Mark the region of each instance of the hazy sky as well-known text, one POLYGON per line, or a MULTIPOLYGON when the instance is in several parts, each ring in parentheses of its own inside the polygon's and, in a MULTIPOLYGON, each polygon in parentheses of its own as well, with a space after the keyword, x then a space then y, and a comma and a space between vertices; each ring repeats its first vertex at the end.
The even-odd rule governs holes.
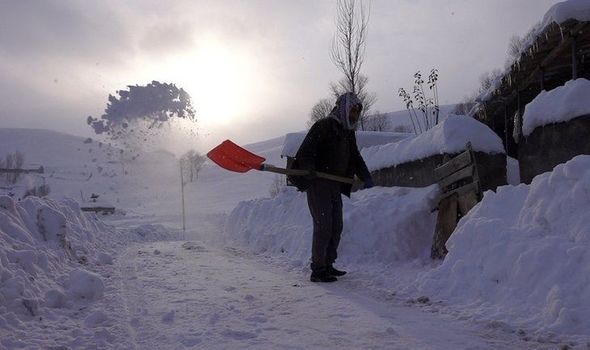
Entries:
MULTIPOLYGON (((100 117, 106 106, 108 94, 135 84, 144 85, 153 80, 174 83, 191 93, 199 121, 199 141, 195 144, 202 152, 227 137, 241 144, 261 140, 304 129, 312 106, 320 99, 329 96, 329 83, 338 80, 341 76, 330 60, 329 52, 334 31, 335 0, 242 0, 176 1, 0 0, 0 127, 32 127, 52 129, 83 136, 93 135, 85 120, 88 115, 100 117)), ((376 94, 375 110, 386 112, 404 109, 397 92, 400 87, 411 88, 414 71, 439 68, 439 89, 441 104, 455 103, 476 90, 481 74, 504 66, 510 36, 525 34, 557 0, 372 0, 366 56, 363 73, 370 78, 368 90, 376 94)))

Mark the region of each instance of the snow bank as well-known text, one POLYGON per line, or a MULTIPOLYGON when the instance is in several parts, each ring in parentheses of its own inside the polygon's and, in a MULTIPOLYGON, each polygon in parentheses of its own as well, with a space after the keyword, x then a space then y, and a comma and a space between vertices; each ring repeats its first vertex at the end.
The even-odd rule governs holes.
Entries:
POLYGON ((548 10, 543 19, 541 28, 544 28, 554 22, 560 24, 570 19, 575 19, 582 22, 585 21, 590 21, 590 3, 586 0, 568 0, 555 4, 548 10))
POLYGON ((83 269, 76 269, 70 272, 68 280, 66 283, 67 292, 72 297, 79 300, 88 300, 90 301, 99 299, 103 296, 104 284, 100 276, 96 274, 83 269))
POLYGON ((103 284, 99 276, 87 270, 87 266, 99 260, 104 263, 105 258, 96 255, 98 251, 104 250, 104 243, 97 238, 99 232, 109 231, 108 227, 82 214, 76 202, 69 200, 58 202, 30 197, 19 203, 7 196, 0 196, 0 316, 0 324, 5 324, 9 318, 27 319, 38 314, 40 307, 59 308, 68 307, 71 298, 83 299, 90 301, 98 299, 102 296, 103 284))
MULTIPOLYGON (((388 132, 356 131, 357 146, 359 149, 396 142, 412 136, 413 135, 408 133, 388 132)), ((281 152, 281 156, 295 157, 297 152, 307 133, 308 132, 300 132, 296 133, 288 133, 285 137, 283 148, 281 152)))
POLYGON ((37 315, 47 316, 48 308, 70 308, 77 304, 93 302, 102 299, 104 292, 104 283, 102 277, 94 271, 100 266, 113 264, 113 253, 117 246, 125 246, 128 242, 138 240, 145 241, 170 238, 161 233, 164 229, 156 225, 145 225, 125 232, 117 231, 112 227, 104 224, 93 214, 83 214, 75 201, 68 199, 59 201, 29 197, 18 203, 8 196, 0 196, 0 330, 6 327, 18 326, 17 320, 26 321, 37 315))
POLYGON ((505 153, 501 140, 490 128, 474 119, 463 116, 450 116, 430 130, 411 138, 408 138, 398 142, 385 145, 366 148, 360 151, 370 171, 373 171, 424 158, 434 155, 447 153, 452 154, 464 151, 467 142, 471 142, 474 150, 489 153, 505 153))
POLYGON ((526 105, 523 117, 523 133, 526 137, 531 134, 535 128, 549 124, 568 121, 574 118, 590 114, 590 81, 581 77, 580 79, 568 81, 565 85, 554 89, 550 91, 542 91, 533 101, 526 105))
POLYGON ((530 185, 508 186, 500 187, 496 193, 488 191, 481 202, 463 218, 447 244, 449 253, 441 267, 423 275, 417 283, 419 290, 430 296, 463 306, 477 318, 501 320, 525 327, 566 334, 590 335, 590 256, 590 156, 579 156, 565 164, 559 165, 551 172, 536 177, 530 185))
MULTIPOLYGON (((421 258, 428 258, 436 216, 432 212, 438 193, 436 185, 424 188, 387 188, 377 187, 353 193, 351 199, 343 198, 344 212, 344 229, 339 250, 338 264, 368 264, 372 263, 387 264, 421 258)), ((305 194, 286 187, 277 197, 241 202, 229 215, 225 229, 226 243, 237 244, 257 253, 264 253, 274 255, 285 255, 297 265, 307 265, 311 253, 312 225, 305 194)))

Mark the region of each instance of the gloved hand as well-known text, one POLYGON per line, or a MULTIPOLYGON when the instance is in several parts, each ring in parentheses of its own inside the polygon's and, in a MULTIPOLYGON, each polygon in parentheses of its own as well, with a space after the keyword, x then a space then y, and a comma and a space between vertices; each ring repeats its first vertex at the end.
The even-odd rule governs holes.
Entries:
POLYGON ((370 177, 364 181, 364 189, 366 189, 371 188, 375 186, 373 181, 370 177))

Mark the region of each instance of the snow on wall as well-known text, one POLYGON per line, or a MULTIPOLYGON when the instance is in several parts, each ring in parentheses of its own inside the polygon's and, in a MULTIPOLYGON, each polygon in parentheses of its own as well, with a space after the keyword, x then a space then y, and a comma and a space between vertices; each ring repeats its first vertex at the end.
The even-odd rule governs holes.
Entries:
POLYGON ((542 91, 533 101, 526 105, 523 117, 523 135, 527 136, 531 134, 535 128, 549 124, 567 121, 580 116, 590 114, 590 81, 581 77, 580 79, 567 81, 565 85, 549 91, 542 91))
POLYGON ((477 318, 501 320, 524 327, 575 335, 590 335, 590 298, 590 210, 590 156, 584 155, 556 167, 553 172, 537 176, 530 185, 506 186, 498 188, 497 192, 486 192, 482 201, 463 218, 447 244, 449 253, 440 267, 423 275, 417 282, 418 289, 432 297, 462 306, 477 318))
MULTIPOLYGON (((389 188, 377 187, 353 193, 351 199, 343 198, 344 226, 338 260, 339 264, 355 263, 368 264, 372 263, 387 264, 421 258, 428 258, 436 216, 431 210, 436 204, 439 189, 435 186, 416 189, 393 187, 389 188)), ((307 265, 310 258, 312 234, 313 229, 305 194, 290 188, 285 188, 276 198, 267 198, 241 202, 229 215, 225 228, 224 236, 227 243, 244 247, 253 252, 287 256, 296 265, 307 265)))
POLYGON ((420 159, 426 158, 433 155, 446 153, 450 154, 462 152, 466 146, 467 142, 471 142, 474 150, 489 153, 505 153, 501 139, 487 126, 470 117, 460 116, 451 116, 431 129, 419 135, 394 143, 366 148, 360 151, 370 171, 373 171, 420 159))
POLYGON ((554 22, 560 24, 570 19, 575 19, 579 21, 590 21, 590 2, 586 0, 568 0, 556 4, 551 7, 544 16, 541 27, 544 28, 554 22))
MULTIPOLYGON (((357 131, 356 133, 357 145, 359 150, 365 148, 399 141, 412 136, 412 134, 408 133, 386 132, 362 131, 357 131)), ((297 133, 289 133, 286 135, 281 154, 282 156, 295 157, 297 152, 307 133, 308 132, 299 132, 297 133)))

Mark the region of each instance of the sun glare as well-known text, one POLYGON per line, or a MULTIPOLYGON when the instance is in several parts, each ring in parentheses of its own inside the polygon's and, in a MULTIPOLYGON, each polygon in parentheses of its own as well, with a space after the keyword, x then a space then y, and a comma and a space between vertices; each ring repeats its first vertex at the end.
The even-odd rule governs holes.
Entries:
POLYGON ((249 108, 248 102, 253 100, 252 89, 256 83, 254 76, 254 61, 249 58, 247 54, 232 49, 212 40, 208 40, 201 44, 197 50, 187 55, 179 57, 170 63, 170 68, 174 80, 178 86, 183 88, 191 95, 194 106, 197 112, 197 119, 206 124, 226 124, 242 114, 249 108))

